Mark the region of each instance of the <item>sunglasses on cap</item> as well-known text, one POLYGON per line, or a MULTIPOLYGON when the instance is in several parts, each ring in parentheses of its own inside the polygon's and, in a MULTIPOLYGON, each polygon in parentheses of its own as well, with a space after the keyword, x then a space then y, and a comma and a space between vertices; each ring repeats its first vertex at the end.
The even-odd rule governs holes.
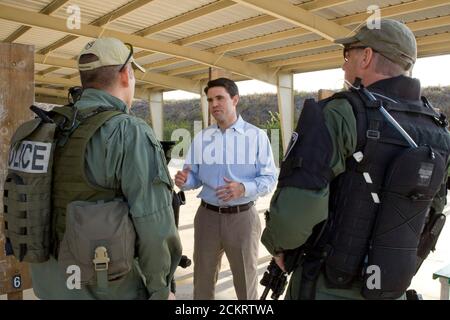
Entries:
POLYGON ((119 70, 120 73, 125 67, 128 63, 133 55, 134 49, 133 51, 133 46, 131 44, 127 43, 124 44, 130 49, 130 52, 127 58, 124 63, 119 70))

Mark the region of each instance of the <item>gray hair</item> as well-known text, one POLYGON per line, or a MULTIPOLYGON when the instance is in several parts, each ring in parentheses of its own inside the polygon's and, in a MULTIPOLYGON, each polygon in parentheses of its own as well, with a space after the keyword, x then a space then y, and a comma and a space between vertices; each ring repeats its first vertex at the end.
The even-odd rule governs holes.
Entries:
POLYGON ((409 70, 406 70, 401 66, 393 62, 382 55, 376 52, 374 52, 374 64, 375 72, 376 72, 383 75, 391 77, 394 77, 402 75, 408 76, 409 75, 411 70, 412 70, 412 66, 409 70))

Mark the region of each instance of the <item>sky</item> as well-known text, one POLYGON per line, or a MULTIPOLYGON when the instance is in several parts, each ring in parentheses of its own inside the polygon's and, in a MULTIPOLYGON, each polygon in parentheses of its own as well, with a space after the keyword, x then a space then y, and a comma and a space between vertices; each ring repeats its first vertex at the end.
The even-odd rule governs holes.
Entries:
MULTIPOLYGON (((448 72, 450 69, 450 55, 443 55, 434 57, 420 58, 418 59, 413 70, 413 77, 420 79, 422 87, 435 86, 450 86, 450 75, 448 72)), ((298 91, 305 91, 309 92, 321 89, 329 89, 334 90, 343 88, 344 72, 340 69, 332 69, 330 70, 318 71, 299 74, 294 74, 294 88, 298 91)), ((245 95, 255 93, 276 93, 276 86, 255 80, 237 82, 240 95, 245 95)), ((177 99, 198 99, 199 95, 179 90, 174 91, 164 92, 163 97, 166 100, 177 99)))

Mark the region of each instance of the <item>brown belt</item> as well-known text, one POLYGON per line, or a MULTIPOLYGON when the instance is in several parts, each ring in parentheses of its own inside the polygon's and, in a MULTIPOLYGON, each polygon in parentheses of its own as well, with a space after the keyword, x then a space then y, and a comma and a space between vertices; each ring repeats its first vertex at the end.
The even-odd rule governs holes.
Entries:
POLYGON ((215 206, 207 203, 202 200, 200 205, 210 210, 215 211, 221 214, 233 214, 249 210, 254 204, 254 202, 252 201, 248 203, 240 205, 223 207, 224 206, 215 206))

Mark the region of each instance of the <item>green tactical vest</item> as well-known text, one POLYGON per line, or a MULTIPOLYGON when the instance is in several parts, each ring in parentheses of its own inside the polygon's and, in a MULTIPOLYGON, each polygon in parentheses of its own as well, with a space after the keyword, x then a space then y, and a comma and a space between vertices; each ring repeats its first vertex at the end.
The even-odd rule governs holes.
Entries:
MULTIPOLYGON (((124 113, 120 111, 103 111, 100 109, 89 109, 80 113, 81 120, 78 126, 72 133, 66 143, 62 143, 56 146, 55 150, 53 170, 52 211, 52 219, 51 240, 52 248, 51 253, 56 257, 58 256, 59 246, 64 236, 66 225, 66 208, 69 203, 73 201, 95 201, 100 200, 109 201, 120 195, 120 190, 114 190, 101 187, 93 184, 87 179, 85 171, 85 152, 89 141, 97 130, 106 122, 113 117, 124 113)), ((73 120, 73 110, 69 107, 61 107, 53 111, 66 117, 73 120)))
POLYGON ((93 185, 86 178, 84 169, 86 148, 89 141, 96 131, 107 121, 114 116, 124 113, 120 111, 108 111, 103 108, 93 108, 80 111, 68 106, 55 108, 49 113, 40 110, 40 116, 23 124, 17 129, 12 138, 8 161, 8 172, 4 186, 4 220, 6 240, 5 250, 7 255, 13 254, 19 261, 38 263, 47 261, 52 253, 56 257, 65 231, 66 215, 66 208, 69 203, 76 200, 86 201, 111 200, 120 195, 120 190, 112 190, 93 185))
POLYGON ((49 258, 50 242, 50 226, 51 204, 50 199, 52 179, 52 167, 54 148, 54 139, 56 127, 55 123, 45 122, 40 118, 36 118, 21 125, 15 132, 11 140, 8 161, 8 170, 4 185, 3 202, 4 227, 5 231, 5 249, 6 255, 14 255, 19 261, 34 262, 44 262, 49 258))

